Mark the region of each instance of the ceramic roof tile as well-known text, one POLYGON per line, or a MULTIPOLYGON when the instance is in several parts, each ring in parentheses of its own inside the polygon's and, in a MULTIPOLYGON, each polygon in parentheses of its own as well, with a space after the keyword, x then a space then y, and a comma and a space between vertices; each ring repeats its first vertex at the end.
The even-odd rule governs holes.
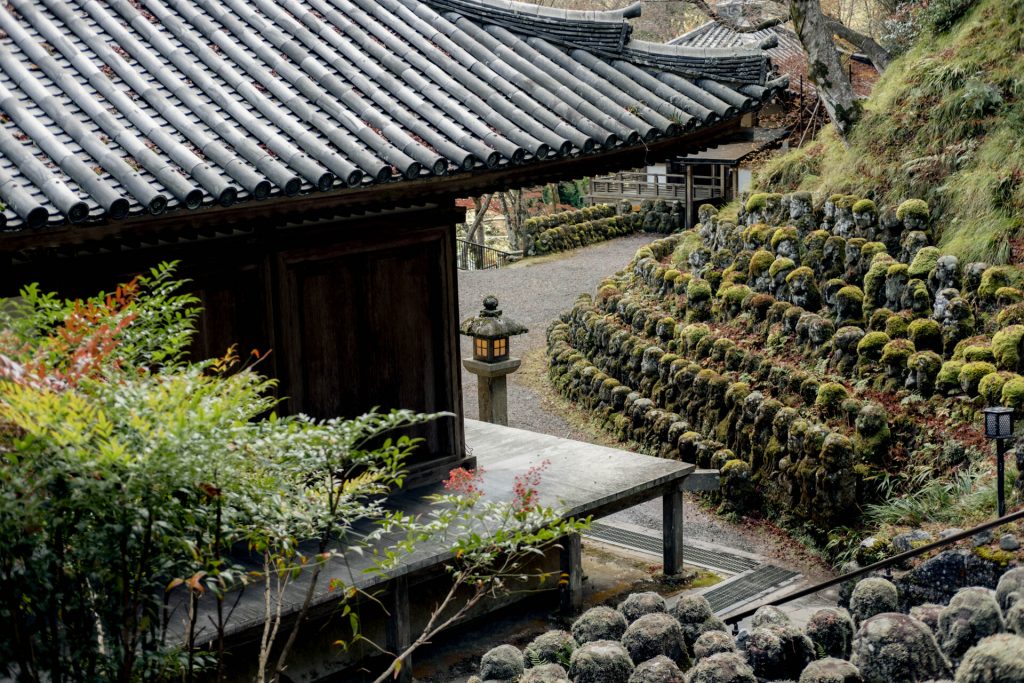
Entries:
POLYGON ((482 172, 506 166, 588 154, 677 135, 754 108, 785 84, 766 80, 767 59, 763 51, 741 47, 667 46, 631 40, 628 19, 638 13, 638 4, 611 13, 558 10, 502 0, 11 0, 0 7, 0 203, 0 229, 17 230, 69 223, 89 223, 302 193, 335 191, 446 174, 482 172))

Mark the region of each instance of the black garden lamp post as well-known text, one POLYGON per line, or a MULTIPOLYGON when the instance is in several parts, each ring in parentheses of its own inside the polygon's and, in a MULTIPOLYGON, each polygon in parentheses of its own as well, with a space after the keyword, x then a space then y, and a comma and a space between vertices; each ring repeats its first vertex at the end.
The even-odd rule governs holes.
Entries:
POLYGON ((460 326, 460 333, 473 339, 473 357, 463 359, 463 365, 470 372, 478 376, 479 420, 502 425, 508 425, 507 404, 507 387, 506 376, 519 368, 521 363, 520 359, 510 357, 509 337, 528 332, 527 328, 514 320, 502 316, 496 296, 490 295, 483 299, 484 307, 477 316, 466 319, 460 326))
POLYGON ((997 516, 1002 518, 1005 514, 1004 467, 1004 459, 1006 448, 1006 443, 1013 435, 1013 422, 1014 412, 1012 408, 997 406, 983 409, 985 424, 985 436, 996 441, 997 451, 997 516))

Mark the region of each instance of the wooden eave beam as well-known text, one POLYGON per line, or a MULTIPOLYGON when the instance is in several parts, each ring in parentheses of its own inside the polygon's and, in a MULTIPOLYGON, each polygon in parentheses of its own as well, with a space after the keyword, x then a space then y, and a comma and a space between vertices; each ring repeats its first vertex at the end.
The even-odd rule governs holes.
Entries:
POLYGON ((475 196, 506 189, 535 186, 647 165, 650 161, 699 151, 714 145, 717 139, 739 128, 740 118, 734 117, 673 138, 592 154, 506 167, 489 171, 480 171, 327 192, 316 192, 299 197, 282 197, 225 207, 216 206, 194 210, 175 210, 159 216, 136 216, 119 221, 83 226, 68 225, 53 229, 27 230, 0 236, 0 255, 28 249, 52 248, 114 238, 145 243, 153 240, 145 237, 168 230, 178 233, 202 234, 212 228, 222 231, 238 225, 251 230, 256 223, 262 229, 313 220, 429 204, 444 204, 460 197, 475 196))

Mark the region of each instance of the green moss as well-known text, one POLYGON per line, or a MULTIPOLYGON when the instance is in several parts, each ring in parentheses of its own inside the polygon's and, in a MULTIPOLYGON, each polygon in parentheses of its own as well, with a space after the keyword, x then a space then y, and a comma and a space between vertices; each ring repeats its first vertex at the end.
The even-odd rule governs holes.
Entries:
POLYGON ((768 242, 775 229, 763 223, 756 223, 743 230, 742 237, 743 241, 763 246, 768 242))
POLYGON ((918 349, 923 350, 935 350, 937 351, 942 349, 942 330, 940 324, 935 320, 928 318, 920 318, 912 321, 908 326, 908 336, 918 349))
POLYGON ((998 367, 1003 370, 1018 372, 1021 368, 1021 358, 1022 340, 1024 340, 1024 325, 1012 325, 997 331, 993 337, 991 346, 995 361, 998 367))
POLYGON ((901 275, 907 275, 910 267, 905 264, 896 262, 889 265, 886 271, 886 276, 891 278, 901 275))
POLYGON ((860 288, 852 285, 848 285, 839 290, 836 295, 837 299, 840 298, 846 300, 859 306, 862 304, 864 298, 864 294, 860 288))
POLYGON ((705 301, 710 299, 712 295, 712 289, 710 283, 700 278, 693 278, 687 285, 687 301, 696 303, 705 301))
POLYGON ((963 361, 957 361, 951 360, 942 364, 936 379, 936 387, 942 392, 959 391, 960 387, 959 377, 960 372, 964 365, 963 361))
POLYGON ((849 397, 849 393, 844 385, 830 382, 822 384, 818 387, 817 396, 815 402, 815 406, 831 411, 837 410, 841 406, 842 402, 849 397))
POLYGON ((769 274, 773 279, 779 272, 793 268, 795 268, 796 265, 792 259, 786 258, 776 258, 769 269, 769 274))
POLYGON ((720 290, 720 296, 727 305, 732 306, 739 307, 747 296, 751 293, 751 289, 745 285, 730 285, 720 290))
POLYGON ((987 375, 996 372, 996 368, 993 364, 986 362, 967 362, 962 366, 958 378, 962 390, 969 395, 976 395, 978 392, 978 386, 982 378, 987 375))
POLYGON ((850 194, 851 195, 834 195, 829 199, 837 208, 844 209, 851 209, 860 199, 858 196, 850 194))
POLYGON ((769 193, 755 193, 750 196, 747 201, 745 206, 746 212, 751 213, 757 211, 763 211, 767 206, 769 199, 769 193))
POLYGON ((936 353, 931 351, 920 351, 915 353, 908 358, 907 365, 910 370, 921 372, 933 377, 939 373, 943 365, 942 357, 936 353))
POLYGON ((936 265, 938 260, 941 255, 940 250, 936 247, 931 246, 920 249, 914 257, 908 269, 908 276, 912 278, 925 279, 931 271, 936 265))
POLYGON ((684 271, 688 267, 688 260, 691 253, 704 245, 696 230, 688 230, 680 233, 677 244, 674 250, 671 258, 672 264, 684 271))
POLYGON ((883 364, 903 367, 906 366, 908 360, 915 351, 913 344, 909 341, 905 339, 896 339, 886 343, 882 350, 881 360, 883 364))
POLYGON ((892 339, 903 338, 907 337, 909 325, 907 319, 901 315, 892 315, 885 322, 884 330, 892 339))
POLYGON ((874 201, 867 199, 862 199, 855 203, 852 208, 855 214, 873 213, 877 214, 877 208, 874 201))
POLYGON ((718 214, 718 209, 714 205, 708 204, 701 204, 698 209, 698 214, 707 214, 715 216, 719 215, 718 214))
POLYGON ((1007 381, 1020 376, 1004 371, 987 374, 980 381, 978 385, 978 393, 985 401, 987 405, 998 405, 1001 400, 1003 388, 1007 381))
POLYGON ((1024 299, 1024 292, 1014 287, 1002 287, 996 290, 995 296, 998 305, 1003 306, 1008 306, 1019 303, 1024 299))
POLYGON ((748 271, 751 280, 768 271, 771 267, 775 259, 774 253, 764 250, 757 250, 751 258, 748 271))
POLYGON ((872 312, 868 320, 868 327, 869 331, 885 331, 889 320, 894 314, 889 308, 879 308, 872 312))
POLYGON ((812 281, 814 280, 814 272, 809 267, 803 266, 795 269, 786 276, 786 282, 791 282, 798 278, 806 278, 812 281))
POLYGON ((986 545, 974 547, 973 551, 978 557, 997 564, 1001 567, 1007 567, 1011 562, 1015 562, 1016 558, 1016 554, 1012 552, 986 545))
POLYGON ((883 332, 869 332, 858 342, 857 351, 860 358, 872 361, 880 359, 883 348, 892 340, 883 332))
POLYGON ((701 323, 695 323, 684 326, 679 335, 681 339, 685 340, 688 348, 693 349, 703 339, 711 334, 710 328, 706 325, 701 323))
POLYGON ((896 213, 898 219, 902 221, 909 217, 917 218, 927 222, 930 217, 930 210, 928 204, 924 200, 918 199, 908 199, 900 204, 896 213))
POLYGON ((1000 402, 1004 405, 1018 410, 1024 408, 1024 377, 1018 377, 1009 378, 1003 385, 1000 402))
POLYGON ((993 352, 990 346, 972 345, 965 346, 962 350, 962 359, 966 362, 986 362, 991 363, 995 360, 993 352))
POLYGON ((673 283, 681 274, 680 270, 674 269, 669 269, 664 272, 663 279, 666 283, 673 283))
POLYGON ((634 260, 638 261, 647 258, 653 258, 654 254, 649 246, 643 246, 636 251, 634 255, 634 260))
POLYGON ((785 240, 789 240, 795 242, 799 241, 799 235, 797 229, 794 227, 788 226, 776 229, 772 235, 770 244, 773 250, 777 249, 780 243, 785 240))
POLYGON ((1009 266, 994 266, 985 270, 982 276, 980 285, 978 289, 978 294, 982 299, 995 301, 996 293, 1002 288, 1015 286, 1020 281, 1020 273, 1016 268, 1009 266))
POLYGON ((1012 325, 1024 325, 1024 303, 1015 303, 999 310, 995 317, 995 324, 1002 328, 1010 327, 1012 325))

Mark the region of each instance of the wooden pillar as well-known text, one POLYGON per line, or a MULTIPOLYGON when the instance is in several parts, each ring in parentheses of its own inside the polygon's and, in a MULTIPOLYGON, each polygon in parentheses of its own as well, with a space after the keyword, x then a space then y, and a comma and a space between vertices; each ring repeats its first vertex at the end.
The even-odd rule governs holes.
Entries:
POLYGON ((582 608, 583 602, 582 579, 582 553, 581 538, 579 534, 572 534, 562 539, 562 547, 560 559, 560 568, 562 575, 560 579, 561 592, 560 609, 565 614, 577 614, 582 608))
POLYGON ((680 573, 683 568, 683 496, 681 486, 677 485, 663 496, 663 570, 665 575, 674 575, 680 573))
MULTIPOLYGON (((389 613, 386 625, 386 649, 397 656, 412 644, 411 632, 408 583, 407 577, 403 576, 392 580, 386 603, 386 607, 389 613)), ((401 683, 412 683, 412 659, 410 655, 402 662, 401 667, 395 680, 401 683)))
POLYGON ((727 166, 724 164, 719 165, 720 177, 720 196, 724 198, 726 195, 726 172, 727 166))
POLYGON ((686 230, 694 226, 693 204, 693 166, 687 163, 686 168, 686 176, 685 189, 686 199, 685 206, 686 230))
POLYGON ((731 199, 736 199, 739 195, 739 167, 738 165, 732 168, 732 195, 731 199))

